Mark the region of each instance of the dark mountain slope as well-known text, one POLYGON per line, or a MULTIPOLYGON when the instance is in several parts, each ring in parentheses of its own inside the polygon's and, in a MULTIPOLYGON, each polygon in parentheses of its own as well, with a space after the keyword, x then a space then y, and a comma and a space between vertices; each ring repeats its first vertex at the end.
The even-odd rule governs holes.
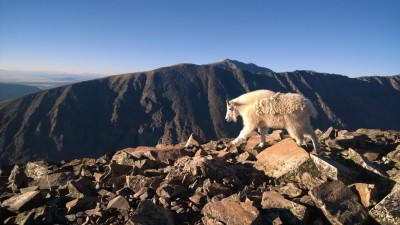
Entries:
POLYGON ((41 89, 32 86, 20 84, 2 83, 0 83, 0 101, 2 101, 16 98, 29 94, 40 91, 41 89))
POLYGON ((398 104, 400 99, 399 82, 400 76, 351 79, 345 76, 315 73, 311 71, 297 71, 289 73, 259 72, 255 73, 239 67, 227 68, 217 64, 199 65, 185 64, 162 68, 150 72, 119 75, 91 81, 82 82, 29 95, 16 100, 0 104, 0 162, 4 163, 43 158, 56 161, 82 157, 98 157, 116 149, 141 145, 153 146, 159 143, 176 143, 185 141, 192 132, 202 141, 227 137, 236 137, 243 125, 224 122, 226 98, 234 98, 250 90, 267 89, 283 92, 300 92, 312 100, 319 112, 319 118, 313 122, 314 128, 326 129, 329 125, 352 130, 361 127, 400 130, 400 108, 398 104))

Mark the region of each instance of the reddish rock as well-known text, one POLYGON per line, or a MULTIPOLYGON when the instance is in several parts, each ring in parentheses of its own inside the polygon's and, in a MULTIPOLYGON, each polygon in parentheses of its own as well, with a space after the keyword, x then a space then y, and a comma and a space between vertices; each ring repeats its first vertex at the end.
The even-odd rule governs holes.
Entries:
POLYGON ((179 196, 187 191, 186 187, 184 187, 180 185, 166 184, 162 184, 156 191, 157 195, 161 197, 168 198, 174 198, 179 196))
POLYGON ((293 198, 298 197, 301 195, 302 191, 301 189, 297 187, 292 183, 288 183, 288 184, 280 188, 279 193, 283 195, 287 195, 289 198, 293 198))
POLYGON ((205 195, 199 192, 196 192, 195 194, 190 197, 189 198, 190 201, 198 205, 199 205, 203 204, 205 199, 205 195))
POLYGON ((66 206, 68 213, 76 213, 85 210, 90 209, 94 209, 98 200, 98 198, 96 197, 83 197, 85 198, 81 198, 75 199, 66 203, 66 206))
POLYGON ((112 208, 120 210, 129 210, 130 208, 129 202, 122 196, 118 196, 114 198, 107 204, 107 209, 111 209, 112 208))
POLYGON ((260 135, 254 135, 256 136, 251 136, 247 141, 245 148, 246 149, 253 149, 261 142, 261 138, 260 135))
POLYGON ((243 225, 249 225, 262 224, 259 215, 259 211, 249 202, 239 202, 228 199, 223 199, 222 201, 212 202, 205 205, 202 210, 203 217, 202 220, 205 225, 218 224, 243 225))
POLYGON ((200 149, 195 153, 194 157, 206 156, 207 154, 207 153, 204 149, 200 149))
POLYGON ((126 224, 129 225, 137 225, 141 224, 150 225, 175 225, 173 215, 171 211, 164 208, 162 206, 156 205, 150 201, 146 200, 141 202, 140 203, 134 213, 134 214, 129 220, 126 224))
POLYGON ((194 139, 193 134, 194 133, 192 133, 186 143, 185 146, 187 148, 191 146, 197 146, 200 144, 194 139))
POLYGON ((274 191, 268 191, 263 193, 261 205, 262 205, 263 209, 275 211, 279 214, 282 220, 286 223, 293 224, 297 224, 306 223, 306 219, 308 215, 308 209, 304 206, 286 199, 278 193, 274 191))
POLYGON ((360 183, 356 183, 349 186, 351 190, 357 194, 360 198, 360 200, 361 202, 364 207, 368 208, 371 206, 376 204, 377 196, 377 189, 375 185, 373 184, 360 183))
POLYGON ((262 170, 268 177, 278 178, 287 173, 295 170, 308 160, 310 156, 303 148, 299 147, 293 139, 287 138, 276 144, 266 149, 260 153, 256 157, 257 161, 254 165, 255 169, 262 170))

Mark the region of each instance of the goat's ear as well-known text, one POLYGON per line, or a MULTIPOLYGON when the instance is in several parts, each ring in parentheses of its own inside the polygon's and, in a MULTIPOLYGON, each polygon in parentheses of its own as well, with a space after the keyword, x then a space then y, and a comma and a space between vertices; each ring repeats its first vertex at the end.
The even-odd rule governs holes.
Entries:
POLYGON ((228 99, 226 99, 226 103, 229 105, 230 100, 228 99))

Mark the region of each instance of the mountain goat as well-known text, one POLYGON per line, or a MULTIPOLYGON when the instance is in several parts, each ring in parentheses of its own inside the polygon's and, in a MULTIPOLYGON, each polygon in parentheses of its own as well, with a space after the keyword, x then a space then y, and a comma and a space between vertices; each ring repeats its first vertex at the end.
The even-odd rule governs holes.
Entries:
POLYGON ((259 90, 244 94, 232 100, 227 100, 227 111, 225 119, 229 122, 236 122, 238 115, 242 117, 244 126, 237 138, 231 142, 234 146, 247 139, 256 128, 259 128, 261 137, 261 141, 259 146, 263 147, 266 141, 265 136, 269 128, 282 129, 282 128, 286 129, 291 137, 296 140, 296 143, 300 146, 304 140, 304 135, 310 136, 312 140, 314 149, 317 150, 319 146, 318 140, 310 124, 310 117, 316 118, 317 112, 310 100, 304 97, 303 95, 294 93, 277 93, 267 90, 259 90))

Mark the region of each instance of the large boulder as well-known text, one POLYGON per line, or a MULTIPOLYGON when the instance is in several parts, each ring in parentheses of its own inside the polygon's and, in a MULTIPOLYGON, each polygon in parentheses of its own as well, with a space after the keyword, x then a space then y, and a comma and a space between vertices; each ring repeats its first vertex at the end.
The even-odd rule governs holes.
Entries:
POLYGON ((309 190, 309 194, 315 204, 324 214, 329 221, 333 224, 366 224, 369 218, 367 210, 360 204, 358 198, 345 184, 340 181, 329 181, 310 191, 309 190))
POLYGON ((391 193, 388 195, 380 202, 372 208, 369 212, 370 215, 377 221, 381 224, 383 225, 387 225, 400 224, 400 184, 396 184, 391 193))
POLYGON ((203 207, 202 212, 203 216, 202 220, 205 225, 220 224, 243 225, 251 225, 262 224, 259 217, 260 213, 250 202, 240 202, 227 198, 220 201, 208 203, 203 207))
POLYGON ((276 144, 266 149, 260 153, 256 156, 257 160, 255 164, 254 163, 254 168, 263 171, 268 177, 278 178, 290 172, 295 170, 299 167, 310 158, 309 153, 302 148, 298 146, 294 140, 290 138, 287 138, 276 144))

